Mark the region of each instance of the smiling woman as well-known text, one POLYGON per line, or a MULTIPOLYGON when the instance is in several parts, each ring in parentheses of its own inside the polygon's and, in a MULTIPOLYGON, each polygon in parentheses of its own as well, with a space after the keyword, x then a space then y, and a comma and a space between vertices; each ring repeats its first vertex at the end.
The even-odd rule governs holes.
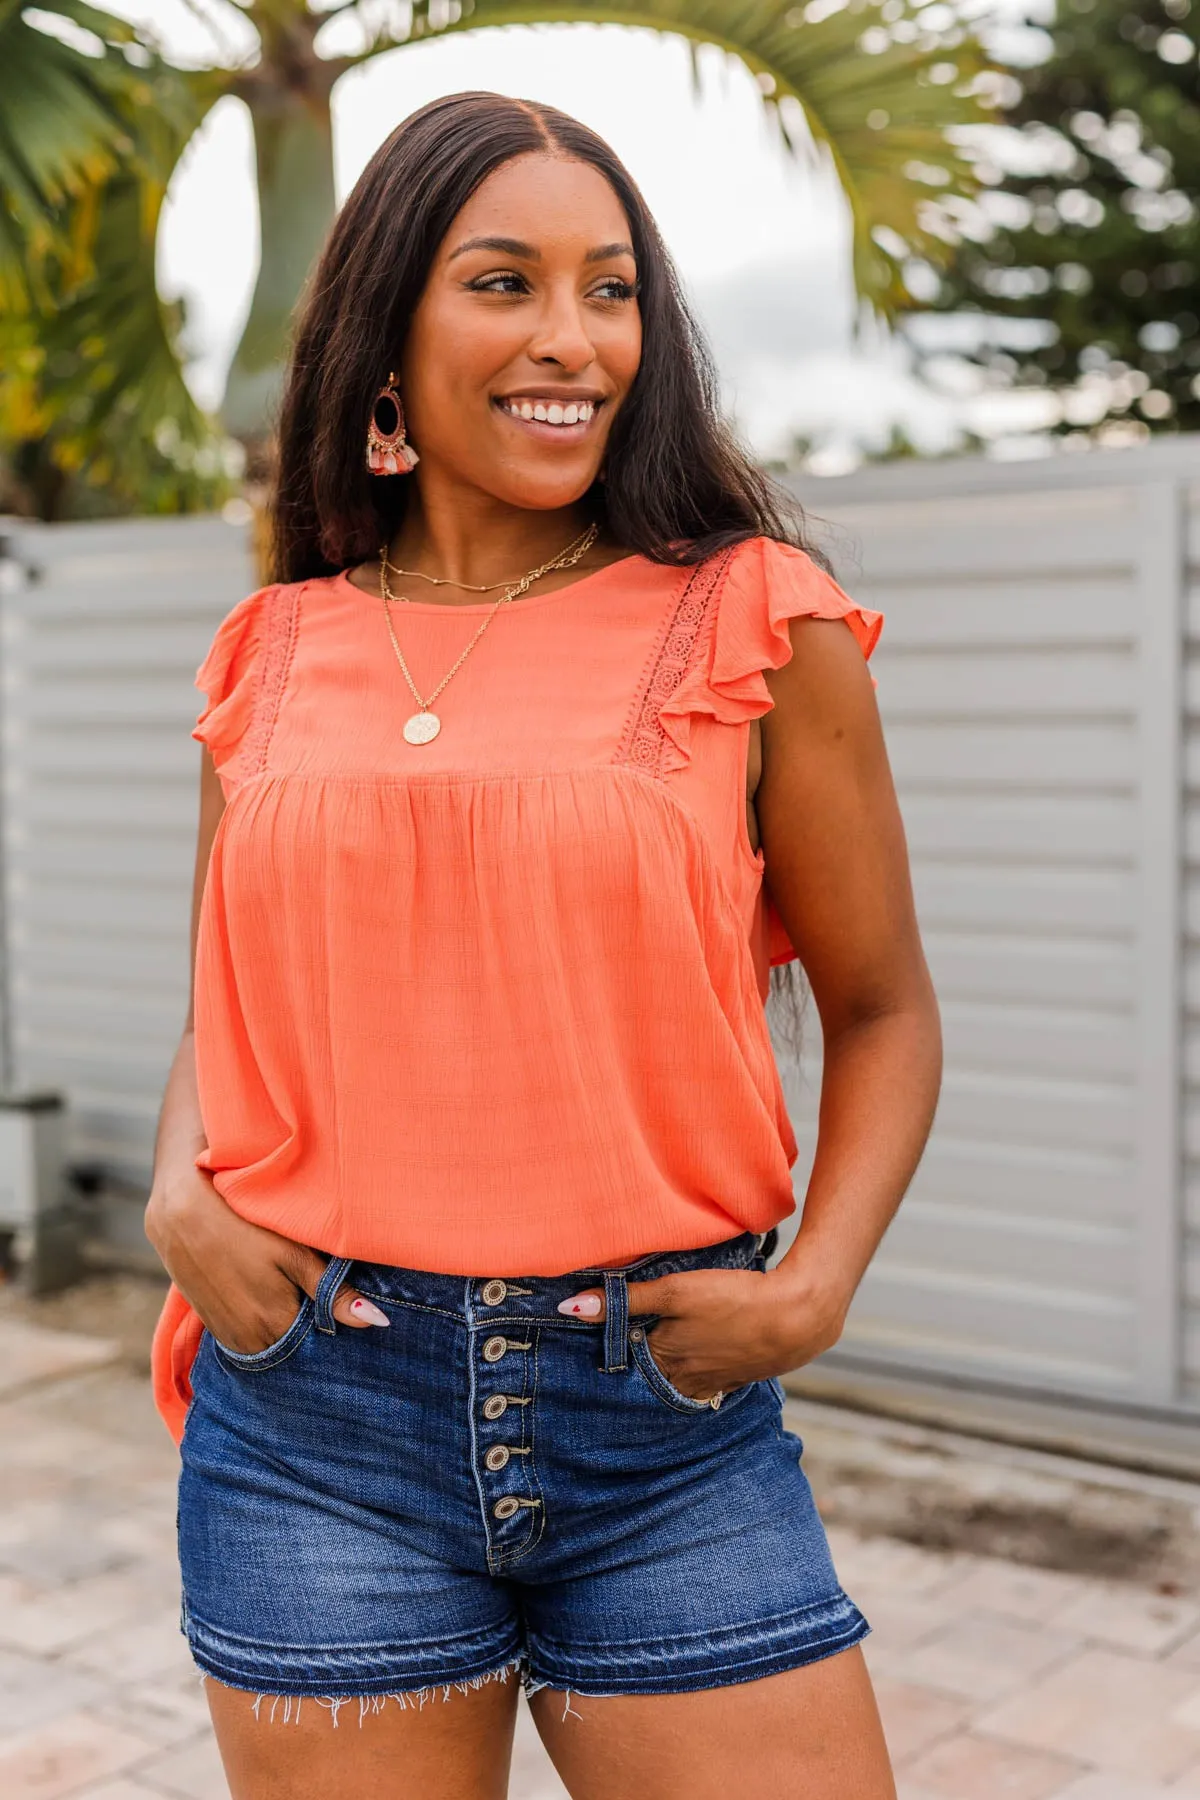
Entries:
POLYGON ((506 498, 514 508, 553 511, 576 500, 594 481, 610 430, 630 390, 642 359, 638 264, 621 204, 606 177, 584 162, 541 154, 519 155, 502 164, 465 204, 435 260, 406 341, 401 381, 414 438, 438 466, 474 474, 484 495, 506 498), (508 234, 503 227, 531 205, 541 228, 536 242, 508 234), (530 314, 537 314, 535 356, 530 359, 530 314), (452 359, 438 352, 452 343, 452 359))
POLYGON ((921 1152, 937 1088, 938 1030, 866 658, 881 628, 803 549, 787 510, 720 420, 708 361, 645 203, 607 145, 552 109, 474 93, 426 107, 385 143, 347 201, 308 291, 282 421, 275 582, 232 608, 205 656, 193 1004, 164 1102, 147 1227, 174 1280, 155 1344, 156 1395, 183 1452, 179 1512, 185 1631, 202 1672, 235 1800, 372 1791, 428 1800, 503 1800, 519 1674, 544 1739, 574 1800, 895 1800, 862 1645, 868 1622, 841 1586, 782 1405, 780 1374, 828 1348, 921 1152), (772 1270, 777 1224, 792 1211, 795 1144, 763 1014, 771 967, 802 954, 825 1030, 821 1141, 796 1243, 772 1270), (349 1703, 362 1732, 331 1732, 349 1703))
POLYGON ((512 463, 524 438, 503 439, 484 418, 508 398, 536 407, 590 400, 594 415, 575 462, 536 458, 511 470, 520 492, 499 517, 535 551, 554 546, 558 483, 583 524, 602 500, 611 543, 664 563, 697 560, 757 532, 796 543, 795 511, 735 446, 721 422, 716 371, 644 199, 613 151, 582 124, 550 109, 483 95, 436 102, 405 122, 380 149, 348 197, 331 234, 301 319, 281 421, 281 462, 275 506, 276 576, 291 580, 327 574, 375 555, 382 535, 402 534, 410 494, 403 480, 364 484, 359 467, 364 415, 403 345, 402 391, 410 439, 426 459, 446 432, 490 487, 499 457, 512 463), (551 488, 543 498, 522 485, 549 476, 551 488))

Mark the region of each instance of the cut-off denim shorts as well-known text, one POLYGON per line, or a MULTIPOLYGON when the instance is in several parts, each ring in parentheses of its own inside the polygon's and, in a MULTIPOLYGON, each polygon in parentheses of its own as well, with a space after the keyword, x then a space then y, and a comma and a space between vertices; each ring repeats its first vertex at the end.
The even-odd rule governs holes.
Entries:
POLYGON ((748 1233, 695 1251, 656 1253, 620 1267, 529 1278, 466 1278, 335 1258, 283 1337, 260 1353, 238 1354, 203 1335, 182 1446, 179 1512, 184 1631, 201 1672, 259 1695, 317 1697, 330 1704, 387 1695, 403 1700, 518 1674, 528 1695, 547 1687, 586 1696, 674 1693, 740 1683, 797 1667, 857 1644, 871 1628, 839 1583, 801 1459, 802 1441, 783 1426, 781 1383, 759 1379, 727 1392, 718 1406, 686 1396, 663 1375, 650 1350, 655 1315, 629 1316, 625 1281, 696 1269, 765 1269, 776 1235, 748 1233), (334 1321, 330 1304, 345 1281, 387 1312, 390 1328, 348 1328, 334 1321), (604 1285, 608 1318, 595 1323, 556 1312, 557 1303, 582 1287, 604 1285))

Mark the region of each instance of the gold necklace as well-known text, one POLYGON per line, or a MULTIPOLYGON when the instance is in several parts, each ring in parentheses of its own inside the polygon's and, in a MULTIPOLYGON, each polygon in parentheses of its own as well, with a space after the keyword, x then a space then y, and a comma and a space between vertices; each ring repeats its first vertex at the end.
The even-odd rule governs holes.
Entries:
POLYGON ((510 584, 512 578, 508 578, 488 584, 470 584, 430 575, 418 570, 395 565, 388 559, 386 566, 392 575, 414 577, 435 586, 454 586, 463 591, 479 593, 485 593, 510 584))
MULTIPOLYGON (((469 584, 435 576, 394 564, 387 556, 385 545, 381 550, 381 559, 385 561, 387 570, 392 574, 400 576, 413 576, 435 586, 454 586, 463 591, 482 593, 493 591, 498 588, 513 585, 526 578, 507 578, 486 584, 469 584)), ((583 547, 588 548, 596 535, 595 527, 589 526, 579 538, 572 541, 561 554, 566 555, 587 537, 589 543, 583 547)), ((550 571, 551 563, 532 572, 531 579, 550 571)))
POLYGON ((380 551, 380 584, 388 632, 403 674, 419 710, 406 720, 402 729, 405 741, 414 746, 431 742, 441 730, 441 719, 432 710, 432 705, 467 658, 503 605, 521 597, 538 578, 552 571, 574 566, 592 545, 598 535, 598 527, 593 522, 581 536, 550 560, 529 572, 509 588, 492 607, 463 651, 447 673, 427 697, 421 696, 414 682, 396 638, 389 604, 406 597, 393 594, 388 584, 386 545, 380 551))

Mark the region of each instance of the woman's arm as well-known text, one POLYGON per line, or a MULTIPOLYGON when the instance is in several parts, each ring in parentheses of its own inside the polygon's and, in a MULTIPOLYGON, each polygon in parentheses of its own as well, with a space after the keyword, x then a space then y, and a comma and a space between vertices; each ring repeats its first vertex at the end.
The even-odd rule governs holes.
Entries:
MULTIPOLYGON (((821 1018, 825 1051, 817 1150, 797 1238, 770 1272, 696 1270, 629 1285, 629 1312, 662 1315, 651 1334, 656 1359, 677 1388, 698 1399, 798 1367, 830 1348, 841 1336, 850 1302, 917 1165, 931 1125, 941 1077, 940 1020, 916 925, 906 848, 871 681, 860 647, 843 621, 802 617, 788 626, 794 654, 784 668, 763 672, 775 705, 761 720, 761 770, 753 799, 771 895, 808 976, 821 1018)), ((563 1302, 562 1310, 602 1319, 604 1294, 589 1288, 563 1302)))
POLYGON ((942 1073, 939 1013, 917 928, 905 841, 871 681, 861 651, 843 622, 802 617, 789 626, 794 655, 784 667, 765 676, 775 707, 762 718, 763 760, 755 801, 771 896, 807 974, 823 1027, 824 1061, 816 1155, 796 1239, 773 1273, 785 1314, 810 1311, 827 1317, 831 1343, 841 1333, 846 1311, 917 1166, 933 1120, 942 1073))
MULTIPOLYGON (((194 1031, 196 954, 201 907, 213 842, 225 805, 223 790, 207 746, 202 751, 198 837, 192 898, 190 995, 186 1022, 165 1088, 156 1137, 152 1185, 145 1215, 145 1233, 173 1280, 214 1335, 229 1348, 252 1354, 280 1338, 296 1314, 301 1289, 314 1296, 326 1260, 313 1250, 242 1220, 225 1202, 206 1173, 195 1166, 195 1157, 207 1146, 198 1093, 194 1031)), ((388 1325, 387 1315, 343 1285, 333 1304, 334 1315, 349 1326, 388 1325)))
MULTIPOLYGON (((202 749, 197 846, 194 869, 191 912, 189 1002, 182 1037, 169 1073, 159 1119, 154 1152, 155 1190, 159 1189, 160 1174, 169 1184, 172 1177, 194 1171, 194 1157, 207 1146, 200 1110, 194 1054, 194 1003, 196 951, 201 905, 213 841, 225 806, 224 794, 208 748, 202 749)), ((147 1230, 157 1220, 159 1193, 153 1190, 147 1217, 147 1230)))

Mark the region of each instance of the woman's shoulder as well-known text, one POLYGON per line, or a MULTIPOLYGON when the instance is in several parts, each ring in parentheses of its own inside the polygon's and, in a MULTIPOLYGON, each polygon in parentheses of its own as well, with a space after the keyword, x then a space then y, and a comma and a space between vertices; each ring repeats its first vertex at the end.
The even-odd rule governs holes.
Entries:
POLYGON ((706 617, 697 653, 689 657, 681 679, 665 695, 658 708, 658 720, 671 745, 664 766, 669 772, 682 769, 690 759, 691 718, 703 714, 733 726, 759 718, 773 707, 764 672, 784 667, 794 653, 789 622, 798 617, 844 619, 866 657, 870 655, 882 627, 882 615, 855 603, 808 552, 766 536, 754 536, 705 559, 696 569, 709 571, 710 578, 694 607, 698 619, 706 617))
POLYGON ((194 685, 206 698, 191 735, 208 747, 219 770, 232 766, 234 757, 243 749, 256 712, 259 693, 273 680, 273 673, 286 666, 295 629, 297 602, 305 582, 273 582, 255 589, 236 602, 219 622, 194 678, 194 685))
POLYGON ((843 619, 854 634, 865 657, 871 656, 884 624, 883 613, 864 606, 850 596, 816 557, 804 548, 760 534, 743 540, 731 552, 721 603, 714 660, 727 675, 781 667, 793 654, 789 627, 793 618, 843 619))

